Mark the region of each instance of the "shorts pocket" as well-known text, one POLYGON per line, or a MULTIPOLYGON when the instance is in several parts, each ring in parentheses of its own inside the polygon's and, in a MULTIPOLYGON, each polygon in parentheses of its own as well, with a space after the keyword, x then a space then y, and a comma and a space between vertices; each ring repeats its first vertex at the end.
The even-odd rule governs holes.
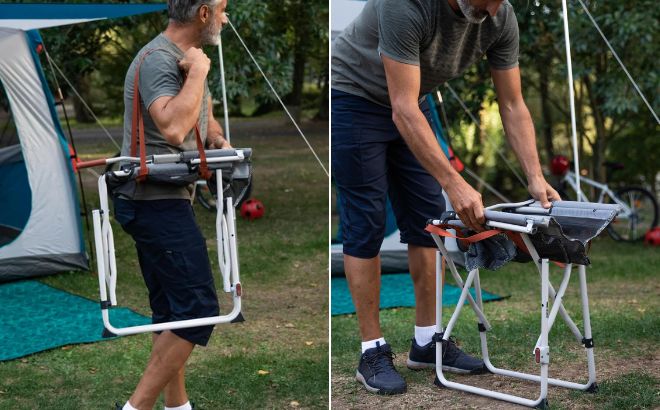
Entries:
POLYGON ((174 250, 166 249, 163 251, 164 263, 171 265, 171 270, 164 266, 163 269, 169 272, 167 280, 172 282, 172 286, 186 288, 191 288, 208 283, 212 278, 212 274, 207 251, 205 246, 196 245, 192 245, 183 250, 174 250))
POLYGON ((363 171, 362 156, 359 144, 343 144, 332 148, 332 167, 333 175, 338 185, 343 186, 354 186, 363 184, 363 171))

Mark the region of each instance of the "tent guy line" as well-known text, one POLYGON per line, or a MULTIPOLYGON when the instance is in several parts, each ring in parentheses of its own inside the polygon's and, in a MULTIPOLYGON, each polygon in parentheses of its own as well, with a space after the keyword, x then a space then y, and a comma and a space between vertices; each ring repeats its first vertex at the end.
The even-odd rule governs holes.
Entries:
MULTIPOLYGON (((109 132, 103 125, 93 111, 86 102, 76 89, 63 72, 50 56, 46 49, 44 45, 44 51, 47 59, 50 65, 56 69, 69 86, 79 99, 83 105, 92 116, 96 122, 102 129, 118 150, 121 150, 121 148, 109 132)), ((53 78, 55 78, 55 73, 53 73, 53 78)))
POLYGON ((258 69, 272 91, 287 114, 292 122, 307 145, 312 153, 327 176, 329 177, 329 173, 318 156, 306 137, 291 114, 275 89, 251 52, 247 46, 238 32, 230 19, 228 19, 228 23, 236 35, 242 45, 258 69))
POLYGON ((648 101, 647 100, 637 84, 630 74, 615 50, 604 34, 595 20, 582 0, 578 0, 585 12, 588 17, 606 44, 621 67, 625 73, 639 95, 644 102, 658 124, 660 124, 660 120, 648 101))

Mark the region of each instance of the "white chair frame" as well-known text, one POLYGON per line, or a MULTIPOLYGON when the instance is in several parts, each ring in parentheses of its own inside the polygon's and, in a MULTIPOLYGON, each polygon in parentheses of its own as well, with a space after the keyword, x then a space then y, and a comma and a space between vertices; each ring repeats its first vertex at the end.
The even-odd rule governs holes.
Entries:
POLYGON ((509 229, 519 232, 540 274, 541 284, 541 309, 540 313, 541 333, 532 353, 539 365, 541 374, 537 375, 499 368, 493 365, 490 359, 487 342, 487 332, 492 328, 484 313, 479 273, 478 268, 469 272, 464 282, 439 235, 431 233, 438 248, 436 255, 436 373, 439 383, 446 387, 530 407, 547 408, 548 385, 552 385, 589 392, 597 392, 596 374, 587 290, 586 273, 585 265, 578 265, 578 269, 584 328, 584 336, 563 307, 563 298, 568 285, 572 269, 571 263, 566 265, 563 278, 557 293, 549 281, 549 260, 540 258, 528 235, 530 231, 520 227, 509 226, 509 229), (442 344, 440 338, 445 341, 449 339, 466 300, 474 311, 478 319, 482 357, 487 368, 491 373, 531 381, 540 385, 539 397, 530 399, 487 389, 447 380, 442 369, 442 344), (548 370, 550 362, 550 352, 548 335, 558 313, 561 315, 578 342, 584 346, 586 351, 588 381, 584 384, 548 377, 548 370), (442 286, 443 268, 442 257, 446 261, 453 277, 462 290, 459 300, 446 328, 443 329, 442 286), (475 287, 476 301, 469 292, 471 286, 475 287), (553 302, 549 310, 549 300, 553 302))
MULTIPOLYGON (((101 175, 98 180, 100 208, 92 211, 93 221, 102 317, 104 326, 104 336, 111 337, 211 325, 242 321, 241 308, 242 289, 239 274, 238 252, 236 238, 235 210, 232 197, 223 198, 222 171, 216 169, 217 193, 216 233, 217 239, 218 259, 224 292, 231 293, 233 304, 232 310, 225 315, 168 322, 164 323, 123 327, 116 327, 110 321, 109 309, 117 304, 116 288, 117 280, 117 271, 113 232, 110 222, 110 214, 106 180, 105 175, 101 175)), ((216 158, 208 158, 207 163, 240 161, 244 159, 242 151, 238 150, 236 156, 216 158)), ((140 158, 121 157, 113 159, 113 162, 129 160, 134 162, 140 158)), ((129 175, 123 171, 114 171, 117 176, 129 175)), ((197 164, 200 160, 193 160, 197 164)))

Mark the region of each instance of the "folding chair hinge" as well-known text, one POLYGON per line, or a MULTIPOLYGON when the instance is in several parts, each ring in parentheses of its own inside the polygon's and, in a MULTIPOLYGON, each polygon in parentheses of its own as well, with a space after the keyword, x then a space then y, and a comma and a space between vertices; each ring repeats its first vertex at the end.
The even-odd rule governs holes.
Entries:
POLYGON ((484 324, 480 323, 478 323, 478 328, 479 332, 486 332, 487 330, 487 329, 484 324))
POLYGON ((585 348, 593 348, 594 346, 593 338, 589 338, 589 339, 583 337, 582 342, 585 348))
POLYGON ((534 408, 538 409, 545 410, 549 409, 549 404, 547 399, 544 399, 534 408))
POLYGON ((106 300, 102 300, 101 299, 100 304, 102 310, 111 308, 112 306, 111 302, 106 300))
POLYGON ((536 347, 534 352, 535 356, 535 359, 536 363, 543 364, 548 364, 550 361, 549 347, 547 346, 543 346, 545 347, 536 347))
POLYGON ((589 386, 585 391, 589 393, 597 393, 599 389, 599 388, 596 382, 595 382, 590 385, 589 386))
POLYGON ((432 341, 436 343, 441 342, 444 334, 444 332, 440 332, 442 333, 434 333, 434 335, 432 337, 432 341))

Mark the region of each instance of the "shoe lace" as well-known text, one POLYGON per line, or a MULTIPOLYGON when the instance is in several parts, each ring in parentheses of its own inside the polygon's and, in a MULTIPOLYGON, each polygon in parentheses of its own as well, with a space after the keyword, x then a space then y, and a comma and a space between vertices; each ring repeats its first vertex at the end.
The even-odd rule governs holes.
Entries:
POLYGON ((460 353, 460 349, 458 347, 456 342, 456 338, 454 336, 450 336, 448 340, 445 342, 443 342, 443 360, 445 357, 450 358, 451 358, 455 356, 460 353))
POLYGON ((376 374, 395 368, 393 362, 396 356, 392 351, 384 351, 379 349, 377 352, 365 358, 367 364, 374 372, 376 374))

